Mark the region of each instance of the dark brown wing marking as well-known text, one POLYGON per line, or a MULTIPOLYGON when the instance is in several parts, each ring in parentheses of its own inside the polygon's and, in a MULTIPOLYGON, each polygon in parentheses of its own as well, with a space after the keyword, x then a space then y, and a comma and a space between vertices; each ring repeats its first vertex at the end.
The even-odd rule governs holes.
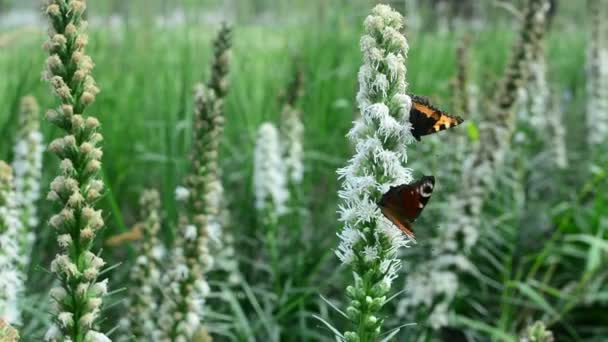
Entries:
POLYGON ((435 180, 433 176, 424 176, 419 180, 411 184, 405 184, 391 188, 388 192, 384 194, 378 204, 384 216, 410 237, 414 237, 412 223, 420 214, 430 198, 434 188, 435 180))

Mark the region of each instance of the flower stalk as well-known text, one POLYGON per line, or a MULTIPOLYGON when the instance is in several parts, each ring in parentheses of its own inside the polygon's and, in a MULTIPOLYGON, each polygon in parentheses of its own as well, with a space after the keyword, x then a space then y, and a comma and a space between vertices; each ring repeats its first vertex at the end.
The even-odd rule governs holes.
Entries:
POLYGON ((254 169, 253 180, 255 199, 255 204, 268 248, 273 271, 272 275, 275 292, 280 293, 281 284, 279 265, 281 259, 279 244, 279 224, 280 218, 287 213, 287 202, 289 198, 288 183, 285 162, 283 158, 279 130, 271 123, 265 122, 258 129, 254 155, 254 169))
POLYGON ((4 319, 13 324, 20 323, 21 316, 19 304, 19 300, 24 288, 24 274, 20 269, 22 256, 20 253, 20 235, 22 231, 15 194, 13 190, 13 176, 11 167, 3 161, 0 161, 0 319, 4 319))
POLYGON ((204 300, 210 290, 205 276, 213 264, 213 259, 210 253, 210 230, 213 220, 219 214, 219 205, 213 201, 215 183, 219 181, 219 148, 223 131, 223 103, 229 87, 228 78, 229 64, 231 57, 231 28, 223 24, 214 42, 214 55, 210 79, 207 85, 199 85, 195 88, 194 103, 193 143, 191 154, 191 170, 186 179, 185 186, 178 196, 182 197, 185 204, 180 216, 180 227, 183 231, 178 236, 171 261, 174 265, 168 273, 166 282, 170 292, 161 309, 160 323, 163 338, 170 340, 190 340, 201 329, 204 312, 204 300))
POLYGON ((48 149, 60 159, 60 173, 52 182, 47 198, 61 209, 50 219, 49 224, 56 233, 59 252, 51 264, 51 270, 57 277, 60 285, 51 291, 53 322, 45 337, 46 341, 110 341, 104 334, 95 331, 102 304, 102 298, 107 292, 107 279, 99 281, 98 276, 105 263, 102 258, 91 251, 97 234, 104 226, 101 210, 95 208, 104 188, 100 176, 102 151, 99 145, 103 138, 99 131, 100 123, 95 117, 85 115, 85 111, 94 101, 99 91, 91 74, 94 65, 92 60, 85 50, 88 43, 88 37, 85 32, 87 24, 84 18, 87 3, 77 0, 48 0, 46 11, 50 23, 49 38, 44 47, 49 53, 44 76, 61 103, 58 108, 47 112, 47 119, 63 131, 63 135, 50 143, 48 149))
POLYGON ((304 92, 303 83, 303 74, 300 68, 296 67, 293 78, 287 88, 281 116, 281 139, 283 143, 285 161, 290 188, 296 188, 302 181, 304 172, 303 161, 303 148, 302 143, 304 131, 304 126, 301 119, 302 112, 297 108, 297 103, 302 97, 304 92))
POLYGON ((139 201, 140 209, 140 215, 143 220, 137 227, 141 232, 141 239, 139 243, 136 262, 130 273, 129 300, 127 306, 128 312, 125 329, 129 335, 137 339, 155 340, 154 334, 158 308, 157 301, 156 285, 161 279, 159 267, 164 252, 158 237, 161 225, 160 208, 160 194, 155 190, 147 190, 142 193, 139 201))
POLYGON ((38 225, 37 202, 40 196, 40 186, 43 148, 39 120, 39 107, 35 98, 31 96, 26 96, 21 101, 20 109, 19 126, 14 147, 14 158, 12 165, 14 172, 14 179, 15 191, 18 204, 22 230, 20 237, 21 269, 26 275, 35 238, 34 231, 38 225))
POLYGON ((380 312, 386 302, 401 262, 397 257, 398 249, 407 246, 410 240, 380 213, 377 203, 389 187, 412 182, 411 170, 403 165, 407 159, 405 146, 414 140, 410 130, 409 115, 412 100, 406 93, 406 70, 405 63, 408 49, 407 40, 400 32, 403 25, 403 17, 387 5, 377 5, 365 20, 365 34, 360 41, 364 62, 359 72, 359 89, 357 100, 362 116, 347 135, 356 147, 356 153, 345 167, 337 171, 343 182, 339 195, 343 202, 339 210, 339 216, 344 228, 338 234, 341 240, 336 253, 340 260, 352 268, 354 276, 353 283, 345 289, 350 302, 346 312, 352 323, 352 329, 344 333, 343 339, 347 341, 373 342, 380 336, 383 320, 380 312))
POLYGON ((596 0, 588 1, 591 24, 590 34, 588 42, 587 61, 587 110, 588 144, 593 150, 597 146, 605 145, 608 140, 608 42, 608 26, 605 22, 606 7, 604 2, 596 0))

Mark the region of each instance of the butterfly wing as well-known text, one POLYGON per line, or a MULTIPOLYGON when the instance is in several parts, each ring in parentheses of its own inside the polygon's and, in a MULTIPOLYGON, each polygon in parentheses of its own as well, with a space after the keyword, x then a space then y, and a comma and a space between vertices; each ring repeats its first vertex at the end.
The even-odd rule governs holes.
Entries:
POLYGON ((421 136, 432 134, 461 124, 464 120, 460 117, 456 116, 452 116, 432 106, 426 97, 411 95, 412 103, 409 120, 412 126, 412 133, 416 140, 420 141, 421 136))
POLYGON ((434 188, 435 180, 433 176, 426 176, 411 184, 404 184, 396 187, 392 187, 388 192, 384 194, 378 204, 384 216, 410 237, 414 237, 412 223, 418 217, 429 200, 434 188))

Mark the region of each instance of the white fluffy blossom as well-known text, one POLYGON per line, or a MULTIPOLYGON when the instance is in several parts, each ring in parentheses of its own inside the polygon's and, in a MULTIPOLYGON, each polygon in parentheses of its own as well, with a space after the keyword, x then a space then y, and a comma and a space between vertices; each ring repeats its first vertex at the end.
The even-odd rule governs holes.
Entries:
POLYGON ((111 342, 110 338, 104 334, 96 331, 90 330, 89 330, 85 336, 84 341, 85 342, 111 342))
POLYGON ((587 78, 587 106, 586 110, 588 131, 588 144, 594 147, 604 145, 608 142, 608 44, 608 40, 605 19, 602 15, 601 6, 601 2, 591 2, 590 33, 588 41, 586 66, 587 78))
MULTIPOLYGON (((456 295, 459 285, 458 274, 465 273, 473 274, 477 271, 467 257, 478 240, 478 216, 470 215, 464 215, 464 208, 457 197, 453 196, 446 201, 447 205, 444 212, 448 213, 445 219, 445 223, 440 227, 440 234, 429 242, 429 249, 433 251, 430 258, 415 265, 415 271, 408 275, 405 285, 405 294, 399 302, 397 314, 408 319, 412 319, 417 309, 424 309, 429 311, 428 325, 435 330, 447 325, 450 312, 450 305, 456 295)), ((480 207, 474 205, 475 210, 480 207)))
POLYGON ((588 62, 588 66, 587 95, 588 93, 587 106, 588 140, 590 145, 599 145, 607 142, 608 136, 608 46, 603 46, 598 48, 597 54, 589 53, 588 62))
POLYGON ((548 119, 548 124, 552 134, 550 143, 552 150, 553 158, 557 167, 563 169, 568 166, 568 159, 566 143, 566 129, 564 123, 564 112, 560 103, 555 103, 552 108, 552 112, 548 119))
MULTIPOLYGON (((351 250, 364 235, 361 229, 372 223, 381 226, 384 219, 376 204, 379 197, 393 185, 412 182, 411 170, 402 165, 408 159, 402 143, 410 143, 413 139, 410 132, 409 111, 411 100, 405 93, 405 58, 407 54, 407 44, 402 42, 403 36, 395 37, 395 29, 401 28, 401 20, 399 15, 386 6, 377 6, 374 10, 374 14, 368 17, 365 22, 368 34, 361 38, 361 48, 366 62, 361 68, 359 74, 359 88, 358 102, 362 117, 355 122, 349 136, 355 145, 356 153, 350 160, 348 165, 338 171, 339 176, 344 180, 339 195, 344 201, 339 210, 339 217, 347 226, 339 234, 342 241, 337 253, 343 261, 350 260, 353 254, 351 250), (397 44, 388 48, 382 46, 384 54, 379 56, 373 55, 378 43, 373 36, 378 33, 392 38, 397 44), (403 110, 391 111, 389 105, 392 101, 403 106, 403 110), (388 139, 398 139, 400 145, 387 144, 388 139), (389 97, 388 88, 394 88, 400 90, 389 97), (391 74, 387 76, 380 71, 384 66, 391 74)), ((375 259, 380 246, 364 245, 358 253, 363 253, 367 260, 375 259)), ((397 228, 389 224, 389 229, 401 234, 397 228)), ((387 230, 377 229, 384 235, 387 230)))
POLYGON ((139 203, 140 208, 142 240, 137 246, 138 257, 130 272, 130 284, 129 293, 126 305, 128 312, 123 322, 124 331, 138 339, 145 339, 154 340, 154 336, 158 306, 157 299, 161 292, 157 290, 161 277, 160 268, 162 253, 158 253, 157 249, 162 249, 162 243, 157 239, 161 224, 160 209, 160 194, 154 190, 147 190, 142 193, 139 203))
POLYGON ((286 166, 282 156, 282 150, 278 131, 274 125, 270 123, 264 123, 259 127, 254 154, 254 173, 253 177, 254 189, 256 200, 256 208, 259 210, 272 210, 278 217, 286 212, 286 204, 289 194, 287 188, 286 166))
POLYGON ((296 185, 300 184, 302 181, 304 173, 303 154, 303 142, 304 126, 301 119, 301 111, 295 108, 290 104, 286 104, 283 109, 282 116, 282 120, 280 128, 282 133, 281 137, 283 144, 285 164, 287 176, 291 184, 296 185))
POLYGON ((25 272, 25 267, 29 264, 29 260, 34 240, 34 231, 38 224, 38 220, 36 204, 40 196, 40 185, 42 161, 42 153, 44 149, 42 139, 42 135, 39 129, 38 112, 38 105, 35 99, 31 96, 27 96, 22 99, 19 122, 20 123, 13 151, 15 156, 12 164, 14 175, 14 187, 19 209, 20 218, 22 222, 22 231, 20 235, 21 261, 21 268, 25 272))
MULTIPOLYGON (((364 63, 359 72, 359 89, 357 100, 361 115, 347 136, 355 146, 355 153, 346 166, 337 171, 343 183, 339 195, 342 201, 338 211, 339 219, 345 225, 338 235, 341 241, 335 253, 341 261, 352 266, 355 272, 355 284, 346 288, 353 305, 347 309, 349 317, 355 324, 360 324, 360 316, 373 317, 382 306, 399 269, 401 263, 397 256, 398 249, 408 245, 409 239, 382 215, 377 205, 381 197, 391 186, 412 182, 411 169, 404 167, 407 157, 405 146, 413 141, 409 119, 411 100, 406 94, 405 63, 408 48, 406 38, 399 33, 404 21, 401 15, 385 5, 377 5, 365 21, 366 34, 360 39, 364 63), (362 300, 376 304, 365 308, 365 314, 356 308, 362 300), (363 286, 361 280, 365 275, 367 284, 363 286)), ((380 333, 380 324, 375 319, 364 327, 374 332, 369 337, 380 333)), ((344 334, 345 341, 358 340, 358 334, 351 331, 344 334)))
POLYGON ((0 160, 0 317, 2 317, 12 324, 20 322, 20 315, 19 300, 24 288, 24 275, 19 266, 22 265, 19 240, 22 229, 20 220, 19 220, 15 195, 12 189, 12 169, 5 163, 0 160))
POLYGON ((187 188, 182 186, 178 186, 175 190, 175 197, 177 201, 181 202, 185 201, 189 198, 190 194, 190 192, 187 188))

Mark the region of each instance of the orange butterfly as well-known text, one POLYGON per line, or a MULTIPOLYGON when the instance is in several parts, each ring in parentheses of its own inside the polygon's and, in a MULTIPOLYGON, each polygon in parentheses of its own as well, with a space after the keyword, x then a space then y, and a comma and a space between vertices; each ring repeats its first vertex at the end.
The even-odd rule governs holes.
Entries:
POLYGON ((433 191, 436 179, 432 176, 424 176, 419 180, 411 184, 405 184, 390 188, 390 190, 384 194, 378 204, 384 216, 388 219, 407 235, 414 238, 412 223, 420 214, 429 200, 433 191))
POLYGON ((415 139, 419 141, 422 136, 432 134, 461 124, 464 120, 458 116, 452 116, 441 110, 432 106, 427 98, 415 95, 410 95, 412 102, 412 106, 410 112, 409 120, 412 126, 411 132, 415 139))

